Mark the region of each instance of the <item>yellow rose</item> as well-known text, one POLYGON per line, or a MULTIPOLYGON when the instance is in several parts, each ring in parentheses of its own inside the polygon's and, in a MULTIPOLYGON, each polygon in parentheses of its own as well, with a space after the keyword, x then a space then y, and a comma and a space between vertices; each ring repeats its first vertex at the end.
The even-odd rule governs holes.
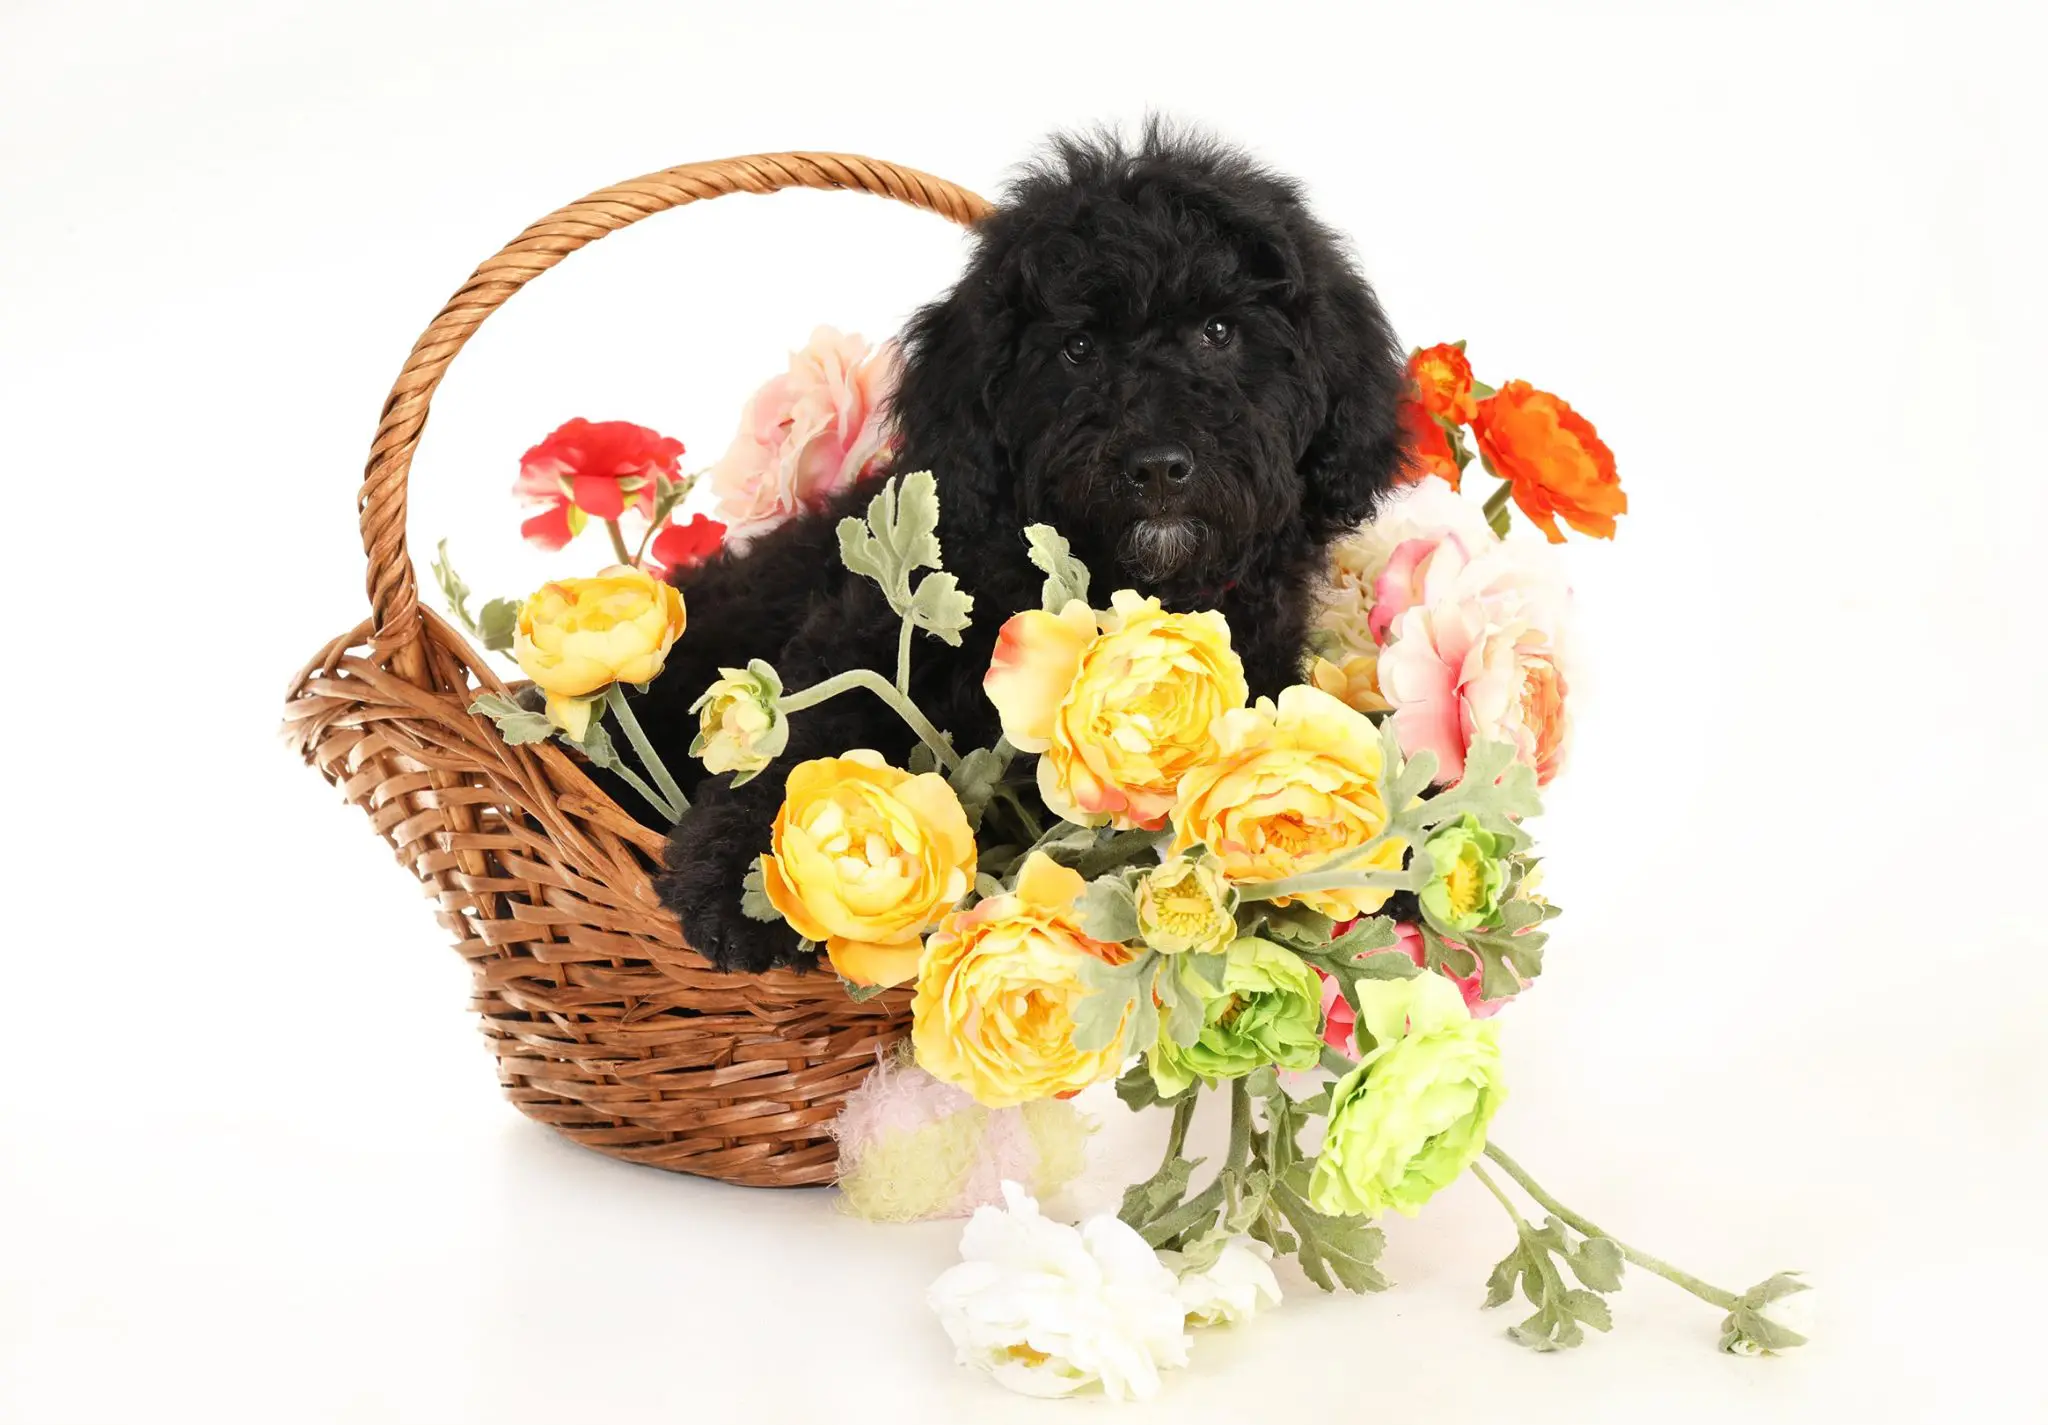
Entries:
POLYGON ((956 794, 944 778, 934 773, 916 775, 891 767, 874 751, 856 750, 839 757, 801 762, 790 772, 784 802, 773 825, 770 853, 762 857, 763 891, 801 936, 823 943, 836 970, 857 985, 895 985, 916 974, 922 931, 969 892, 978 860, 974 838, 956 794))
POLYGON ((1341 664, 1319 657, 1315 659, 1310 671, 1310 682, 1360 713, 1384 713, 1393 710, 1379 689, 1376 652, 1346 655, 1341 664))
POLYGON ((1056 614, 1029 609, 1004 624, 984 683, 1012 746, 1041 755, 1037 774, 1042 797, 1055 813, 1081 824, 1155 828, 1164 823, 1182 775, 1214 752, 1210 727, 1220 714, 1244 706, 1249 691, 1224 618, 1213 611, 1177 615, 1163 611, 1158 600, 1125 589, 1113 595, 1111 612, 1099 616, 1077 599, 1056 614))
MULTIPOLYGON (((1369 719, 1319 689, 1300 684, 1283 691, 1277 703, 1262 698, 1255 707, 1226 713, 1216 724, 1217 756, 1187 774, 1173 813, 1176 837, 1171 850, 1180 854, 1198 843, 1210 848, 1233 883, 1268 882, 1311 871, 1344 851, 1364 845, 1384 828, 1387 816, 1381 792, 1382 760, 1378 732, 1369 719)), ((1317 912, 1342 920, 1378 911, 1391 893, 1382 889, 1346 888, 1307 892, 1299 898, 1317 912)), ((1356 866, 1360 869, 1399 870, 1405 854, 1405 842, 1393 837, 1356 866)))
POLYGON ((680 591, 635 567, 620 565, 588 578, 572 578, 546 583, 525 601, 516 620, 513 655, 527 676, 546 693, 548 718, 579 741, 585 738, 596 696, 614 682, 645 683, 660 673, 666 654, 686 628, 686 612, 680 591))
POLYGON ((1040 853, 1028 858, 1013 891, 985 899, 968 911, 951 913, 929 938, 919 970, 913 1009, 913 1042, 918 1064, 935 1077, 961 1088, 987 1107, 1007 1107, 1074 1092, 1121 1072, 1124 1050, 1122 1029, 1107 1047, 1091 1052, 1074 1047, 1073 1005, 1087 992, 1081 970, 1091 958, 1115 963, 1126 957, 1123 948, 1092 940, 1081 931, 1074 904, 1086 885, 1081 876, 1040 853))

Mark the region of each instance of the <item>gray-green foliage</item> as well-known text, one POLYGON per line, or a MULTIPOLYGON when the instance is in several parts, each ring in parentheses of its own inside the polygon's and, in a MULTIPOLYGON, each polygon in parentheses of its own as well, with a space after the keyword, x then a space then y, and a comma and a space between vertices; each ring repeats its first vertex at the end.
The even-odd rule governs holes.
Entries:
POLYGON ((1032 563, 1047 574, 1042 591, 1042 605, 1045 610, 1057 613, 1073 600, 1087 601, 1090 582, 1089 572, 1083 563, 1071 554, 1069 542, 1050 525, 1036 524, 1025 527, 1024 534, 1032 563))
POLYGON ((937 536, 939 509, 936 481, 928 470, 890 479, 870 502, 865 520, 847 515, 837 527, 842 561, 849 570, 874 580, 880 586, 894 611, 914 625, 955 646, 971 621, 972 597, 960 591, 956 577, 942 570, 941 548, 937 536), (935 571, 914 584, 911 576, 923 569, 935 571))
POLYGON ((1497 1307, 1511 1300, 1517 1289, 1537 1311, 1508 1332, 1519 1343, 1541 1352, 1569 1348, 1582 1344, 1584 1326, 1604 1332, 1612 1328, 1611 1312, 1603 1294, 1620 1289, 1624 1262, 1618 1244, 1605 1237, 1580 1237, 1555 1217, 1548 1217, 1540 1228, 1518 1220, 1516 1247, 1496 1265, 1489 1279, 1485 1307, 1497 1307), (1566 1270, 1581 1283, 1575 1288, 1565 1279, 1566 1270))

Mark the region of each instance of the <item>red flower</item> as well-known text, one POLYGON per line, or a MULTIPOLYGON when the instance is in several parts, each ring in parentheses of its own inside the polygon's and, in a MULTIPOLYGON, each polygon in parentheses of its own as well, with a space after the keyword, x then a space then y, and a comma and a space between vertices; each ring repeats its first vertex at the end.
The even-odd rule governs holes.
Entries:
POLYGON ((629 422, 592 422, 579 418, 567 422, 523 455, 514 493, 524 502, 545 508, 522 524, 522 534, 533 543, 550 550, 561 549, 582 527, 588 517, 616 521, 629 507, 651 516, 655 499, 657 478, 676 480, 683 443, 629 422))
POLYGON ((1442 423, 1417 401, 1404 399, 1399 403, 1398 412, 1403 434, 1406 460, 1398 479, 1405 484, 1417 483, 1427 476, 1434 475, 1446 481, 1454 491, 1459 490, 1462 470, 1448 433, 1442 423))
POLYGON ((1515 379, 1478 404, 1473 428, 1481 450, 1495 475, 1510 482, 1514 501, 1554 544, 1565 540, 1556 523, 1560 516, 1574 530, 1594 537, 1613 539, 1616 516, 1627 512, 1628 502, 1617 475, 1614 457, 1593 426, 1560 398, 1515 379))
POLYGON ((643 562, 656 577, 665 577, 678 568, 693 567, 708 560, 722 548, 727 532, 727 525, 698 513, 685 524, 671 523, 656 535, 643 562))
POLYGON ((1474 376, 1461 344, 1439 344, 1410 354, 1408 369, 1415 396, 1431 414, 1453 425, 1470 424, 1475 414, 1474 376))

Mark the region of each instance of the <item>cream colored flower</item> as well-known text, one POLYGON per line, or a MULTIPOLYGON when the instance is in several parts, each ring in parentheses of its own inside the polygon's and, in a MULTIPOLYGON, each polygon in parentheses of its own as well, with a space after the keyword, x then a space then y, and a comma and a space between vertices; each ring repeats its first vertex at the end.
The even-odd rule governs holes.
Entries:
POLYGON ((1142 876, 1135 887, 1135 902, 1141 937, 1147 947, 1162 954, 1221 953, 1237 938, 1236 895, 1214 863, 1199 857, 1173 856, 1142 876))
POLYGON ((782 687, 771 666, 757 661, 746 669, 720 668, 721 675, 689 709, 700 717, 700 730, 689 751, 712 773, 738 772, 732 785, 738 786, 768 766, 788 745, 788 724, 778 705, 782 687))

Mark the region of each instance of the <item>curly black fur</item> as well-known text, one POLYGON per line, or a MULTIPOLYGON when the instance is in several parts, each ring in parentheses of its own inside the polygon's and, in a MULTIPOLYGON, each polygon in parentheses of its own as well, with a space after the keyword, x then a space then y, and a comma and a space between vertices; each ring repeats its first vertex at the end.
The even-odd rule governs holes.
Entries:
MULTIPOLYGON (((960 747, 991 744, 999 727, 980 686, 1000 624, 1039 602, 1042 575, 1027 562, 1020 529, 1033 521, 1055 525, 1094 572, 1097 594, 1133 586, 1177 609, 1216 607, 1227 616, 1254 694, 1273 694, 1298 678, 1314 584, 1329 541, 1367 516, 1401 461, 1396 412, 1403 363, 1378 303, 1335 235, 1310 216, 1298 187, 1226 146, 1152 124, 1134 147, 1109 136, 1058 138, 976 228, 973 258, 956 288, 912 318, 894 417, 903 441, 899 470, 933 469, 940 481, 944 559, 975 599, 974 625, 960 648, 918 640, 912 695, 960 747)), ((685 574, 691 628, 638 710, 669 766, 692 788, 695 804, 673 835, 658 889, 695 947, 724 969, 752 971, 803 960, 793 931, 742 915, 741 880, 767 844, 790 764, 856 747, 875 748, 900 766, 913 741, 892 712, 852 693, 795 717, 785 757, 742 789, 702 773, 685 751, 696 729, 687 707, 723 667, 767 657, 794 689, 854 666, 893 669, 898 623, 875 586, 839 567, 834 524, 872 492, 858 492, 828 514, 791 523, 752 547, 685 574)))

